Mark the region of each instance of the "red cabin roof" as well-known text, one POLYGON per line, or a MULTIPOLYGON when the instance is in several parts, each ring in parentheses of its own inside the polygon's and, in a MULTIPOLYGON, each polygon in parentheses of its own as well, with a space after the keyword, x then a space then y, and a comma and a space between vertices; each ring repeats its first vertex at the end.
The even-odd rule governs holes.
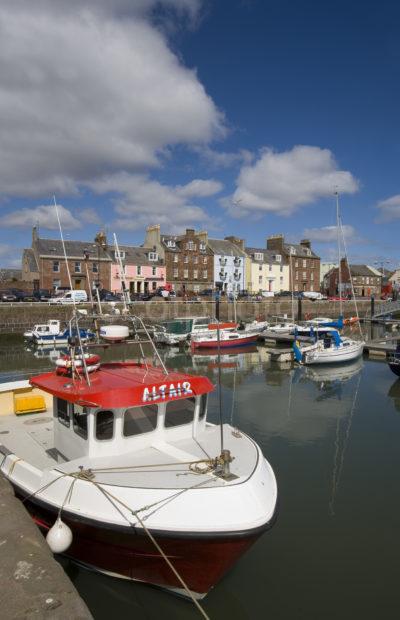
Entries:
POLYGON ((31 384, 57 397, 83 406, 107 408, 113 408, 135 406, 181 399, 208 393, 215 388, 207 377, 190 375, 176 372, 169 372, 165 374, 162 369, 137 363, 133 362, 114 362, 102 364, 97 371, 90 373, 90 386, 86 383, 85 377, 81 377, 74 380, 70 377, 52 372, 41 374, 30 379, 31 384))

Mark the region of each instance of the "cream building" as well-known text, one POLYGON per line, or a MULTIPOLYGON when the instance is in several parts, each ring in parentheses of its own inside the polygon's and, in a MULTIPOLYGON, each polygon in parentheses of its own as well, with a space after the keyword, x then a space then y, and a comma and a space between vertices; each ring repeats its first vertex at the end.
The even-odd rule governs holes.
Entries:
POLYGON ((274 293, 291 290, 289 283, 289 265, 284 265, 284 257, 280 254, 273 250, 254 248, 246 248, 246 287, 249 292, 254 293, 259 293, 264 291, 274 293))

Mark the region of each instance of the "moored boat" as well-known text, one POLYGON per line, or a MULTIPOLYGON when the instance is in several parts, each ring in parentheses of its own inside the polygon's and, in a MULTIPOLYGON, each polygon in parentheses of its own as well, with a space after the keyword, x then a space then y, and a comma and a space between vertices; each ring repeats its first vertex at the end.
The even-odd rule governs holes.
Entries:
POLYGON ((165 560, 172 563, 193 596, 201 599, 273 522, 277 499, 277 488, 273 470, 251 438, 226 424, 221 428, 207 422, 208 395, 214 389, 208 378, 168 371, 162 366, 152 366, 144 362, 118 362, 101 364, 86 374, 86 362, 93 362, 92 357, 80 355, 76 360, 73 349, 63 369, 30 378, 30 384, 12 383, 0 388, 1 469, 43 532, 53 531, 59 514, 72 533, 71 545, 58 550, 83 564, 108 574, 159 586, 184 595, 187 591, 165 560), (22 396, 43 412, 14 416, 15 401, 21 396, 21 387, 27 391, 22 396), (164 555, 154 545, 155 538, 164 555))
POLYGON ((199 348, 207 348, 211 349, 220 348, 229 348, 248 345, 257 341, 261 332, 262 331, 254 331, 246 332, 246 330, 241 331, 233 328, 227 329, 211 330, 197 334, 192 336, 191 341, 191 346, 192 350, 199 348))
POLYGON ((394 352, 387 354, 387 358, 388 364, 391 370, 395 375, 400 377, 400 340, 398 340, 397 343, 396 349, 394 352))

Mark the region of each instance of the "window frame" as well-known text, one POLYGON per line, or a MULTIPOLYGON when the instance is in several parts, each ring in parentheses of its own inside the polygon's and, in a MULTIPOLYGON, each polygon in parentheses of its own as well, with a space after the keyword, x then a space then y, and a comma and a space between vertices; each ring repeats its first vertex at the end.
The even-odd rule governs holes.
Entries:
POLYGON ((94 432, 94 436, 95 440, 100 442, 111 441, 114 439, 115 435, 115 424, 116 418, 114 410, 110 409, 100 409, 96 411, 95 417, 94 432), (107 438, 104 438, 98 437, 97 431, 98 425, 98 415, 102 413, 111 413, 112 415, 113 422, 112 427, 112 436, 107 438))

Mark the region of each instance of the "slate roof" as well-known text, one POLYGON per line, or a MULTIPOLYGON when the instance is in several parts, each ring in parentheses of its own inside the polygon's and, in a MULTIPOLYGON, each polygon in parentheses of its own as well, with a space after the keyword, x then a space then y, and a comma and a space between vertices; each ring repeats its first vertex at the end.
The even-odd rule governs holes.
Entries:
POLYGON ((268 263, 275 263, 281 265, 282 261, 273 260, 275 256, 281 253, 277 250, 271 250, 263 248, 245 247, 245 253, 254 259, 254 254, 257 253, 263 254, 263 261, 261 262, 268 263))
POLYGON ((367 265, 355 265, 351 264, 350 267, 350 271, 352 276, 364 276, 381 277, 381 276, 380 272, 378 275, 377 271, 373 268, 367 265))
MULTIPOLYGON (((122 261, 126 264, 137 265, 142 265, 159 266, 164 264, 164 261, 159 256, 157 261, 149 260, 149 253, 155 251, 151 248, 147 248, 139 246, 133 246, 123 245, 119 244, 119 250, 125 252, 125 257, 122 261)), ((115 261, 114 254, 115 246, 109 246, 109 251, 114 263, 115 261)))
POLYGON ((310 257, 315 258, 319 258, 317 254, 316 254, 310 249, 300 244, 287 244, 285 243, 283 247, 284 252, 287 256, 310 257), (295 248, 296 252, 296 254, 291 254, 290 249, 291 247, 295 248))
POLYGON ((245 257, 246 253, 242 250, 235 244, 229 240, 221 239, 212 239, 208 238, 208 244, 209 248, 213 251, 214 254, 224 256, 245 257))
MULTIPOLYGON (((95 259, 112 260, 107 252, 92 241, 79 241, 65 240, 65 245, 66 253, 68 258, 84 259, 84 250, 89 251, 89 257, 95 259)), ((38 256, 49 256, 57 258, 63 258, 64 254, 61 240, 45 239, 39 237, 35 243, 38 256)))
POLYGON ((25 259, 26 260, 30 272, 33 273, 38 273, 39 270, 34 252, 31 248, 27 248, 23 250, 23 253, 22 260, 24 264, 25 259))

